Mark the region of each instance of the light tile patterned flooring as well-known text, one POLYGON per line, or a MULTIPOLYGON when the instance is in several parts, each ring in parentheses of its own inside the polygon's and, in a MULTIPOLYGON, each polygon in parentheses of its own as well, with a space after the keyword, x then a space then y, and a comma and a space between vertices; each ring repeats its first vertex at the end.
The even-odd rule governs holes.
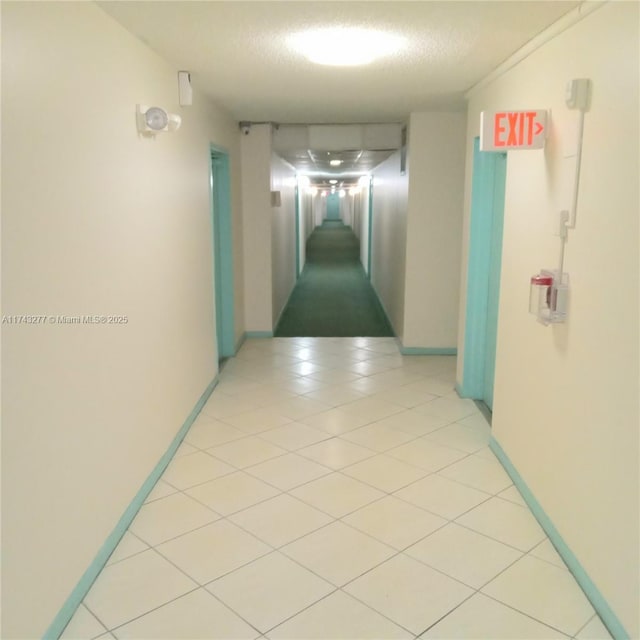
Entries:
POLYGON ((454 391, 455 358, 442 356, 401 356, 392 338, 285 338, 246 341, 238 355, 225 364, 219 383, 170 464, 63 634, 63 638, 248 639, 480 638, 491 639, 610 638, 598 617, 487 445, 491 429, 472 401, 460 399, 454 391))

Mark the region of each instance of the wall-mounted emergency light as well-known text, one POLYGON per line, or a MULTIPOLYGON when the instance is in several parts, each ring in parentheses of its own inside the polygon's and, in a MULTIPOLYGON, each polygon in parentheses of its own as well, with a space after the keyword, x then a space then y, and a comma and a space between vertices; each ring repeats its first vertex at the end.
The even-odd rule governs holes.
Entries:
POLYGON ((179 115, 168 113, 165 109, 155 106, 137 105, 136 116, 138 131, 145 136, 154 136, 158 133, 176 131, 181 125, 182 120, 179 115))

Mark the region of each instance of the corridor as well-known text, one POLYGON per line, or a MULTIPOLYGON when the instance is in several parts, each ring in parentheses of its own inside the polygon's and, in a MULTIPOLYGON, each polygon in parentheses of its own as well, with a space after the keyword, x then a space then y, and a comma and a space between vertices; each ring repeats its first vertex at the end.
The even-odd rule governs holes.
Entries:
POLYGON ((316 227, 307 241, 306 250, 306 265, 295 286, 274 333, 275 337, 349 337, 366 336, 393 337, 393 331, 360 262, 360 244, 352 229, 341 222, 325 220, 322 225, 316 227))
POLYGON ((3 640, 114 638, 471 638, 640 638, 640 404, 640 189, 640 1, 305 1, 0 2, 2 50, 2 580, 0 636, 3 640), (493 407, 490 430, 474 402, 493 407), (332 237, 343 260, 324 260, 332 237), (335 298, 321 288, 330 280, 339 287, 335 298))
POLYGON ((472 401, 459 399, 453 390, 455 358, 442 356, 402 357, 391 338, 294 338, 246 341, 239 354, 225 365, 218 384, 178 451, 63 634, 62 638, 237 639, 489 638, 496 639, 606 638, 610 637, 488 446, 490 429, 472 401))

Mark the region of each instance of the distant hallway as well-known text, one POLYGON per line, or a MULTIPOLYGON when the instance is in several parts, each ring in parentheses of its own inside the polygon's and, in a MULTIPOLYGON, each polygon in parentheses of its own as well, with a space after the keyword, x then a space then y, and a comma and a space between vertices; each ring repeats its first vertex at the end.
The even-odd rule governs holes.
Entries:
POLYGON ((359 259, 359 242, 352 230, 341 222, 325 221, 322 226, 315 229, 307 241, 305 267, 276 328, 274 335, 278 337, 388 337, 394 335, 390 324, 366 276, 359 259))

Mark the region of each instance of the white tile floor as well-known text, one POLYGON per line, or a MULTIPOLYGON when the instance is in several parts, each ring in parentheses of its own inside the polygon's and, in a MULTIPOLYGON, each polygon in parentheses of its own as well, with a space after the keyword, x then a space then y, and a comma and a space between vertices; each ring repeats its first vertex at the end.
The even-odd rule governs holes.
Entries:
POLYGON ((392 338, 292 338, 247 341, 237 356, 225 363, 218 385, 179 450, 63 634, 62 638, 243 639, 477 638, 482 639, 610 638, 608 633, 487 445, 491 430, 473 402, 460 399, 454 391, 455 358, 442 356, 401 356, 392 338))

